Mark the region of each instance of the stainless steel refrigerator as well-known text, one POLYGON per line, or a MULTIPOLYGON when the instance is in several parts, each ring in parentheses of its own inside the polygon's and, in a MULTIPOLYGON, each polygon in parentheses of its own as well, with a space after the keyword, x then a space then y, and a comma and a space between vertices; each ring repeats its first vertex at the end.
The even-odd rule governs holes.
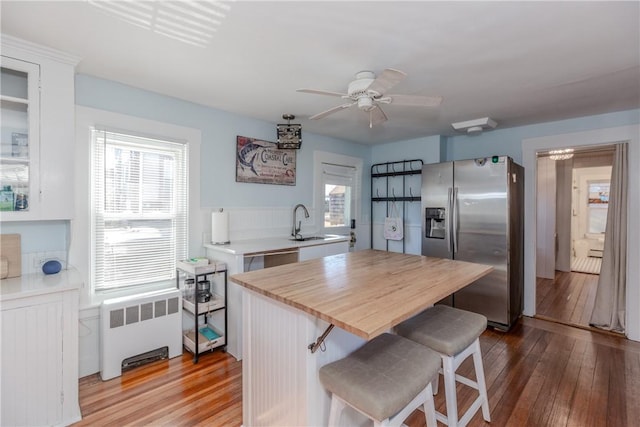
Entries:
POLYGON ((523 223, 524 169, 505 156, 483 158, 425 165, 422 171, 422 255, 474 262, 491 265, 495 268, 490 274, 465 287, 443 302, 462 309, 483 314, 487 317, 490 325, 499 329, 508 330, 521 314, 523 305, 523 223))

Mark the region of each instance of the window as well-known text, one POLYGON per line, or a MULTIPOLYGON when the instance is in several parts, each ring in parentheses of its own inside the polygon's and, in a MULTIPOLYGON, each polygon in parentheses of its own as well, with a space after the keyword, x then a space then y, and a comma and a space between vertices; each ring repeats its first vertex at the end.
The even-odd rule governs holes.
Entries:
POLYGON ((92 193, 93 213, 92 229, 93 239, 93 282, 95 291, 101 291, 128 288, 151 284, 165 283, 173 287, 175 278, 175 260, 187 258, 187 229, 188 207, 187 170, 187 144, 183 143, 149 138, 93 128, 91 132, 93 145, 92 193))
POLYGON ((608 208, 610 184, 610 181, 606 180, 607 181, 588 181, 588 233, 592 233, 596 234, 601 233, 605 233, 606 223, 608 208))

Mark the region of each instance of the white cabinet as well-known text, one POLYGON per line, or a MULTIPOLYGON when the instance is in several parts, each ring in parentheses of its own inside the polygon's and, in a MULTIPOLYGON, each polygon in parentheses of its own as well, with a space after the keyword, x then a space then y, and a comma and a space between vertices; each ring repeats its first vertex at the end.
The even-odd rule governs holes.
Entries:
POLYGON ((81 416, 78 401, 78 297, 79 277, 76 272, 64 270, 57 274, 48 276, 38 273, 3 280, 0 298, 2 343, 1 347, 0 392, 0 426, 68 425, 80 420, 81 416))
POLYGON ((344 253, 348 252, 349 246, 349 241, 341 241, 335 243, 301 247, 299 249, 299 253, 298 257, 299 261, 304 261, 306 260, 344 253))
POLYGON ((74 120, 74 69, 77 59, 68 55, 2 34, 1 44, 2 55, 0 59, 2 71, 1 91, 2 111, 0 142, 0 197, 1 221, 72 219, 74 211, 74 160, 75 143, 74 120))

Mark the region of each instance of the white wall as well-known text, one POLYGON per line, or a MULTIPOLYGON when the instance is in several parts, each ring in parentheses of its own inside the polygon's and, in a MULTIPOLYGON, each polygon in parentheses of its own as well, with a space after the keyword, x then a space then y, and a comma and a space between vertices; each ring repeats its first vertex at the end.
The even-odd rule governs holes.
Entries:
POLYGON ((545 157, 540 157, 537 161, 537 182, 536 199, 537 203, 536 214, 537 218, 536 261, 536 276, 542 278, 553 279, 555 276, 555 266, 556 210, 556 172, 555 161, 545 157))

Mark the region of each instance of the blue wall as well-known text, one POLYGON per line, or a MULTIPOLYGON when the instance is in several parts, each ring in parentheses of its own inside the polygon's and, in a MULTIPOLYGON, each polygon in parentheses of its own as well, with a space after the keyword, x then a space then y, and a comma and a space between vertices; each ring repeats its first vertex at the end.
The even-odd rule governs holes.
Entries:
POLYGON ((4 234, 21 234, 21 247, 22 253, 39 252, 46 252, 67 251, 69 243, 69 222, 60 220, 58 221, 50 221, 2 222, 0 231, 4 234))
POLYGON ((446 160, 443 156, 445 152, 444 137, 438 136, 425 137, 373 146, 371 156, 373 164, 406 160, 418 159, 422 159, 425 164, 430 163, 435 163, 446 160))
POLYGON ((313 152, 319 150, 362 158, 365 164, 370 164, 370 148, 367 146, 303 132, 302 150, 297 151, 297 177, 295 186, 289 186, 239 183, 235 183, 235 159, 236 139, 238 135, 257 138, 275 142, 275 124, 244 117, 117 83, 85 75, 76 75, 76 104, 85 106, 198 129, 202 131, 201 160, 201 203, 203 207, 260 207, 291 206, 297 203, 313 205, 313 152))

